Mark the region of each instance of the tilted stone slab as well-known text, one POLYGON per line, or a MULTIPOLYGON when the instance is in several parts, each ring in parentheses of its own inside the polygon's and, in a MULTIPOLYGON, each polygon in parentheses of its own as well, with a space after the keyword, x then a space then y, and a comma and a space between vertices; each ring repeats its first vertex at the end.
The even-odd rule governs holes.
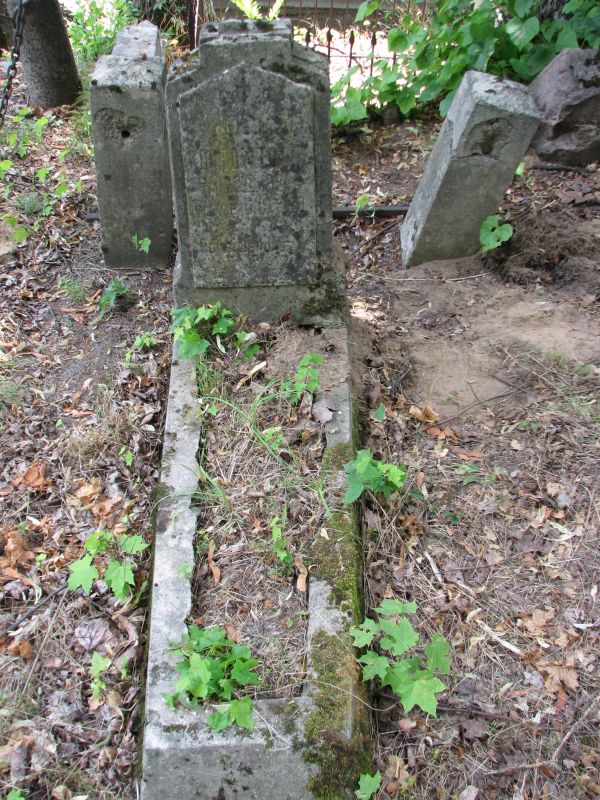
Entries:
MULTIPOLYGON (((253 733, 232 729, 212 733, 205 721, 215 707, 171 709, 163 697, 173 692, 178 675, 173 647, 186 631, 186 620, 192 608, 191 576, 194 568, 194 539, 197 527, 197 511, 192 498, 198 487, 197 458, 201 429, 192 363, 179 361, 175 352, 172 364, 161 473, 163 497, 158 509, 154 550, 143 751, 142 800, 204 800, 244 798, 251 800, 305 800, 351 796, 361 771, 368 767, 370 758, 369 719, 348 627, 353 624, 360 588, 361 544, 353 511, 341 507, 327 523, 328 538, 318 537, 308 587, 307 675, 301 695, 283 699, 265 699, 255 702, 253 733)), ((324 463, 326 486, 340 494, 345 484, 341 465, 352 457, 351 412, 349 379, 333 387, 325 398, 334 418, 327 424, 327 446, 324 463)), ((338 375, 348 360, 346 329, 342 327, 327 333, 329 350, 320 371, 338 375)))
POLYGON ((219 289, 219 300, 252 318, 275 320, 289 311, 298 320, 321 315, 340 318, 344 305, 344 275, 334 258, 331 224, 331 187, 328 62, 320 55, 293 42, 291 23, 285 20, 255 22, 230 20, 209 24, 203 29, 198 50, 172 67, 167 86, 167 112, 180 251, 174 289, 177 304, 205 303, 219 289))
POLYGON ((157 28, 148 22, 127 28, 119 34, 113 54, 99 59, 91 79, 90 98, 97 182, 97 191, 102 233, 102 248, 107 266, 121 268, 166 266, 169 261, 173 230, 173 206, 164 107, 164 86, 166 78, 166 62, 161 54, 157 28), (141 252, 131 240, 134 235, 140 239, 149 238, 151 242, 148 254, 141 252))
POLYGON ((482 221, 491 214, 495 214, 506 192, 539 124, 539 113, 526 87, 518 83, 475 71, 468 71, 463 78, 426 166, 401 230, 402 258, 404 266, 417 265, 428 261, 469 256, 480 250, 479 232, 482 221))

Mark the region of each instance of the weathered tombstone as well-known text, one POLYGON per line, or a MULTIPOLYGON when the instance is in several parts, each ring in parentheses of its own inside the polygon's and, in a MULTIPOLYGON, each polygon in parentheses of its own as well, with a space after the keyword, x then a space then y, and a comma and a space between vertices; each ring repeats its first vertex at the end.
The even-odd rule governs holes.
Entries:
MULTIPOLYGON (((74 103, 82 88, 64 21, 58 0, 28 0, 24 4, 24 19, 23 40, 21 50, 21 61, 30 104, 45 108, 74 103)), ((18 10, 19 0, 8 0, 8 9, 11 16, 18 10)))
POLYGON ((162 57, 157 27, 148 22, 123 29, 119 34, 112 54, 99 59, 91 79, 90 99, 97 179, 98 202, 102 229, 102 248, 107 266, 120 268, 165 266, 169 260, 173 229, 172 194, 164 109, 164 88, 166 76, 166 60, 162 57), (134 235, 140 241, 150 238, 148 253, 131 241, 134 235))
POLYGON ((567 48, 554 58, 530 85, 529 89, 541 113, 542 122, 531 144, 540 157, 546 160, 571 165, 583 165, 600 159, 600 50, 567 48))
POLYGON ((229 20, 204 26, 198 50, 172 68, 167 85, 167 112, 179 247, 174 290, 177 305, 220 301, 254 319, 276 320, 287 314, 298 320, 341 316, 344 303, 343 268, 334 256, 331 223, 331 194, 329 85, 326 58, 293 42, 290 20, 254 21, 229 20))
POLYGON ((471 255, 480 249, 479 232, 482 221, 497 210, 529 145, 539 123, 539 113, 525 85, 480 72, 468 71, 463 78, 426 166, 401 230, 402 256, 405 267, 433 260, 455 258, 471 255))

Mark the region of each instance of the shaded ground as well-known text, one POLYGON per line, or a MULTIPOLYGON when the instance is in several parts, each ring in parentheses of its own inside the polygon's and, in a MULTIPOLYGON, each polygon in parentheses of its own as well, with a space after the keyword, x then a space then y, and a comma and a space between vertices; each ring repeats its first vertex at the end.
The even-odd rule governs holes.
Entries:
MULTIPOLYGON (((413 712, 405 716, 392 695, 375 687, 377 764, 384 777, 379 797, 451 798, 585 798, 600 792, 598 755, 599 623, 597 600, 599 569, 600 338, 599 185, 597 173, 556 172, 531 169, 512 187, 503 210, 517 231, 509 245, 489 255, 400 270, 398 228, 392 224, 346 225, 339 230, 353 261, 351 285, 354 353, 361 379, 365 444, 386 461, 408 463, 410 482, 403 497, 380 504, 372 497, 364 509, 367 605, 372 608, 384 597, 411 598, 419 604, 416 620, 421 633, 441 632, 453 646, 453 668, 436 719, 413 712), (384 423, 366 420, 382 401, 386 410, 384 423), (412 416, 427 405, 434 409, 425 425, 412 416)), ((397 134, 383 129, 363 138, 370 148, 343 145, 336 147, 338 197, 377 191, 408 151, 396 151, 397 134)), ((395 200, 410 192, 414 176, 403 171, 393 188, 395 200)))
MULTIPOLYGON (((441 631, 453 645, 453 666, 437 719, 413 711, 406 719, 393 698, 375 690, 377 766, 386 775, 380 797, 451 798, 585 798, 599 793, 596 694, 598 690, 598 565, 599 347, 598 174, 528 169, 512 188, 505 209, 518 232, 507 247, 492 255, 401 271, 398 226, 392 221, 338 224, 337 235, 349 255, 353 347, 366 446, 385 459, 410 465, 406 494, 382 506, 371 500, 364 510, 366 541, 366 600, 370 608, 383 596, 412 597, 420 605, 415 621, 423 632, 441 631), (409 410, 430 405, 439 416, 432 425, 422 425, 409 410), (369 423, 369 412, 384 402, 385 421, 369 423)), ((15 189, 6 206, 17 208, 17 195, 34 187, 34 170, 48 165, 67 174, 71 188, 45 219, 19 212, 23 221, 41 228, 14 252, 9 240, 0 271, 0 664, 2 703, 0 714, 0 792, 19 785, 28 798, 134 798, 146 608, 147 550, 131 559, 139 599, 120 606, 100 580, 88 596, 65 590, 69 564, 81 557, 84 538, 99 529, 150 537, 168 366, 169 274, 120 273, 133 295, 131 304, 99 318, 97 300, 115 273, 102 269, 91 163, 72 142, 73 119, 62 113, 11 173, 15 189), (101 698, 93 697, 92 653, 108 658, 101 698), (136 336, 150 331, 158 341, 148 350, 131 350, 136 336)), ((437 128, 427 121, 387 128, 369 127, 333 143, 336 204, 352 203, 365 192, 378 203, 410 200, 437 128)))

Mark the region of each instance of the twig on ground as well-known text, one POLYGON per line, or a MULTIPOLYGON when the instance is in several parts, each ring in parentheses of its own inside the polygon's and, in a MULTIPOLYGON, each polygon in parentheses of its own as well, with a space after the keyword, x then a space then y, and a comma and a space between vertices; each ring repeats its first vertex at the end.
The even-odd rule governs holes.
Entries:
POLYGON ((481 620, 475 620, 476 623, 492 638, 505 648, 514 654, 521 656, 523 655, 522 650, 515 645, 499 636, 491 627, 481 620))

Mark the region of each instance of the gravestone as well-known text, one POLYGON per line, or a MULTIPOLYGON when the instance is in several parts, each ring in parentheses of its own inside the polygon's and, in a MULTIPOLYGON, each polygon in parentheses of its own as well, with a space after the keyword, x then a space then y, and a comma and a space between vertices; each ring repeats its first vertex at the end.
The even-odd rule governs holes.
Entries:
POLYGON ((343 265, 334 257, 331 224, 331 194, 329 84, 326 58, 293 41, 290 20, 256 21, 229 20, 204 26, 198 49, 173 67, 167 85, 167 113, 179 247, 174 286, 175 300, 178 305, 220 301, 255 320, 276 320, 285 315, 302 321, 341 316, 344 303, 343 265))
POLYGON ((495 213, 506 192, 539 124, 539 113, 526 87, 518 83, 476 71, 468 71, 463 78, 426 166, 401 230, 402 258, 405 267, 439 259, 457 258, 474 254, 480 249, 479 232, 482 220, 495 213))
POLYGON ((98 201, 102 231, 102 248, 106 265, 118 268, 137 267, 147 268, 165 266, 169 261, 173 229, 173 205, 164 108, 164 88, 166 77, 166 62, 161 50, 158 29, 148 21, 126 28, 118 34, 112 54, 99 59, 91 79, 90 99, 97 180, 98 201), (134 244, 132 236, 151 239, 147 254, 134 244))

